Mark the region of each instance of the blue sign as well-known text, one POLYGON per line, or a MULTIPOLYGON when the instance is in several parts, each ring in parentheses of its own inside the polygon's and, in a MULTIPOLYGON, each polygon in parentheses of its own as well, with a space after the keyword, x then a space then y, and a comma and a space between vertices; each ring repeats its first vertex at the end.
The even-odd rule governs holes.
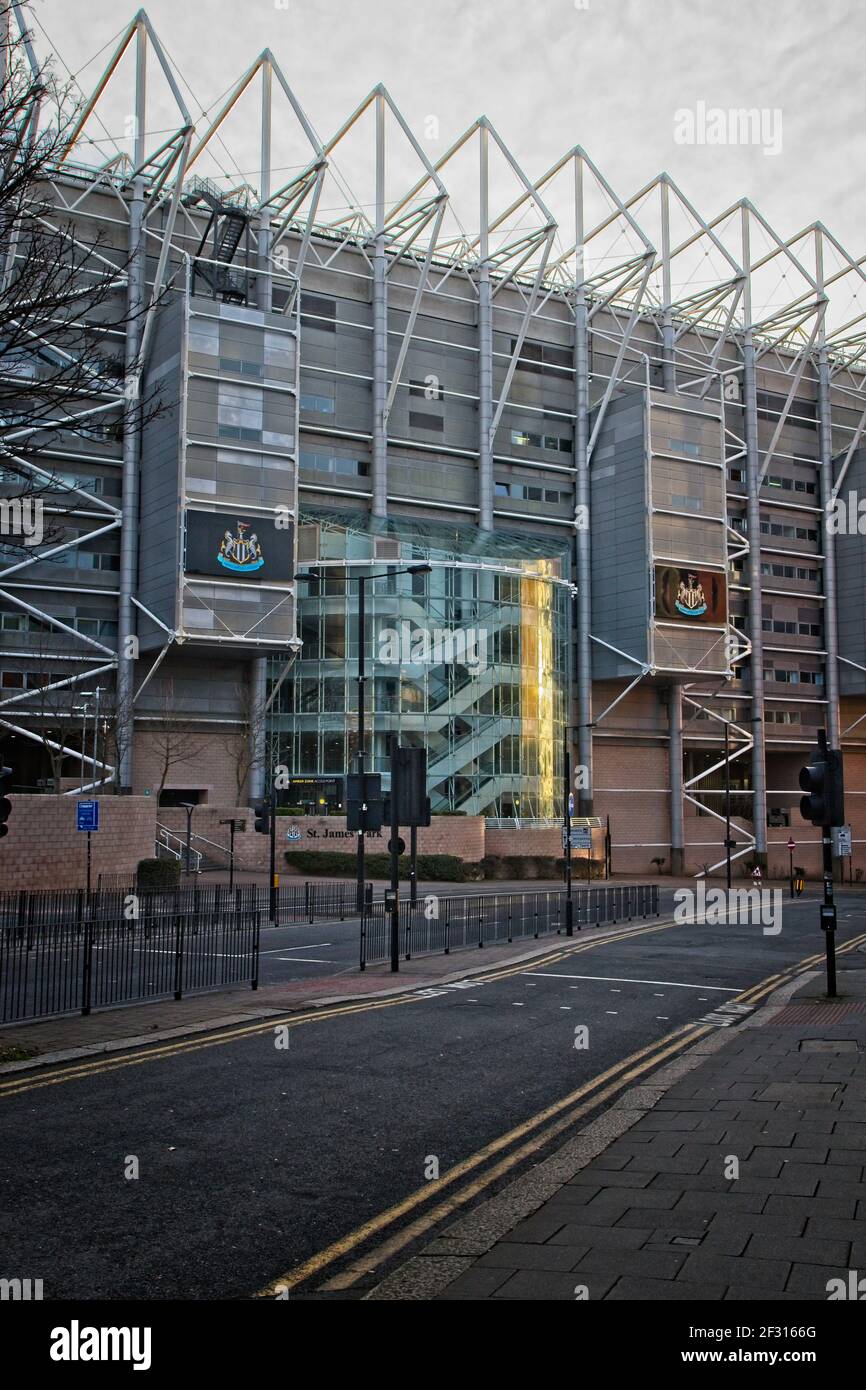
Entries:
POLYGON ((99 831, 99 802, 95 800, 78 800, 77 805, 77 831, 99 831))

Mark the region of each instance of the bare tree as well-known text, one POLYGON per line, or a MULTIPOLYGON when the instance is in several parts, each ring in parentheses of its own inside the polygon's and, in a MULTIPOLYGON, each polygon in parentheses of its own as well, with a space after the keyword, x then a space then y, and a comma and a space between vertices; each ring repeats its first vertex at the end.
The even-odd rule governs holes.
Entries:
POLYGON ((51 194, 50 180, 66 157, 79 108, 70 87, 60 83, 50 65, 36 64, 28 33, 22 33, 13 0, 0 0, 0 355, 0 533, 5 554, 27 544, 21 534, 22 503, 51 495, 52 525, 40 528, 43 545, 57 539, 57 516, 74 505, 75 492, 56 475, 52 462, 42 455, 61 435, 120 437, 125 429, 135 429, 160 409, 156 399, 127 401, 123 387, 128 367, 116 345, 130 321, 126 291, 129 254, 110 245, 103 234, 92 235, 61 212, 51 194))
POLYGON ((266 706, 256 699, 254 688, 251 682, 239 682, 235 687, 235 695, 240 713, 241 723, 239 730, 223 735, 220 741, 232 763, 236 788, 236 805, 240 805, 252 773, 265 765, 266 757, 264 734, 267 718, 266 706))
POLYGON ((205 744, 194 732, 174 718, 174 692, 172 680, 165 680, 162 684, 162 707, 160 717, 152 736, 156 759, 156 770, 158 775, 157 802, 158 806, 172 767, 193 761, 205 752, 205 744))

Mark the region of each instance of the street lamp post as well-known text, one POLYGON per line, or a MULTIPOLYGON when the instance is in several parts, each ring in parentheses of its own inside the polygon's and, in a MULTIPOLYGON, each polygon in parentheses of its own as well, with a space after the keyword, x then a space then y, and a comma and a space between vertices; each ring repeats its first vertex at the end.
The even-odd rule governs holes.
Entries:
POLYGON ((187 831, 185 856, 186 864, 185 871, 186 877, 189 877, 191 872, 191 824, 192 814, 195 808, 195 803, 180 803, 181 807, 185 810, 187 819, 187 831))
MULTIPOLYGON (((391 575, 430 573, 433 567, 425 562, 415 565, 369 574, 354 575, 358 585, 357 637, 358 735, 356 755, 356 769, 362 794, 362 808, 366 808, 363 798, 366 768, 366 730, 365 689, 366 685, 365 636, 366 613, 365 586, 368 582, 391 575)), ((362 810, 362 823, 357 833, 357 886, 356 907, 359 912, 363 912, 365 881, 365 835, 362 810)), ((312 566, 306 571, 302 571, 294 576, 296 580, 322 579, 323 575, 322 567, 312 566)), ((351 582, 351 577, 347 577, 342 581, 348 586, 351 582)))
POLYGON ((87 728, 90 706, 89 702, 94 698, 94 692, 88 691, 80 691, 79 694, 83 702, 78 709, 82 716, 81 747, 81 781, 83 786, 85 782, 85 769, 87 753, 87 743, 88 739, 87 728))

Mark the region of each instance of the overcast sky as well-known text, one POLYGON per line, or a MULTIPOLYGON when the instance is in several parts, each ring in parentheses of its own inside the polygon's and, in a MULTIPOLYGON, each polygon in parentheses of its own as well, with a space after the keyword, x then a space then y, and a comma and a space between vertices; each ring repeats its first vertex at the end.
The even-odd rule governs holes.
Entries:
MULTIPOLYGON (((862 144, 866 99, 863 72, 866 7, 861 0, 592 0, 420 0, 152 0, 145 6, 168 51, 201 103, 211 104, 264 47, 271 46, 320 135, 327 138, 375 83, 383 80, 433 160, 480 114, 487 114, 528 174, 536 178, 575 142, 585 146, 619 195, 627 198, 662 169, 668 170, 707 218, 746 193, 784 237, 820 217, 854 255, 866 254, 866 188, 862 144), (766 112, 765 138, 755 145, 681 143, 688 119, 677 112, 699 112, 699 102, 710 108, 761 108, 766 112), (439 140, 425 137, 431 115, 439 121, 439 140)), ((115 0, 34 0, 34 11, 68 65, 76 72, 119 32, 135 9, 115 0)), ((99 62, 86 68, 82 83, 96 81, 99 62)), ((251 155, 240 147, 240 164, 251 155)))

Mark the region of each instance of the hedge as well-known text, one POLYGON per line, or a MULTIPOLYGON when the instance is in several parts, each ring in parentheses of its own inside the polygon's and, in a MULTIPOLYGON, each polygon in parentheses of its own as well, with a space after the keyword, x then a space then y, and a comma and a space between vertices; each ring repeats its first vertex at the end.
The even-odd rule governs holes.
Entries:
POLYGON ((155 858, 149 858, 139 861, 136 873, 136 883, 138 888, 143 890, 175 887, 180 883, 181 873, 181 862, 175 859, 163 860, 155 858))
MULTIPOLYGON (((333 851, 291 850, 285 852, 285 861, 287 865, 313 877, 340 877, 351 879, 355 877, 356 855, 333 851)), ((472 877, 473 865, 468 865, 455 856, 419 854, 417 858, 417 871, 419 880, 462 882, 472 877)), ((369 878, 386 879, 390 876, 390 855, 381 853, 367 853, 365 857, 365 872, 369 878)), ((399 875, 404 880, 408 877, 410 861, 408 854, 399 858, 399 875)))

